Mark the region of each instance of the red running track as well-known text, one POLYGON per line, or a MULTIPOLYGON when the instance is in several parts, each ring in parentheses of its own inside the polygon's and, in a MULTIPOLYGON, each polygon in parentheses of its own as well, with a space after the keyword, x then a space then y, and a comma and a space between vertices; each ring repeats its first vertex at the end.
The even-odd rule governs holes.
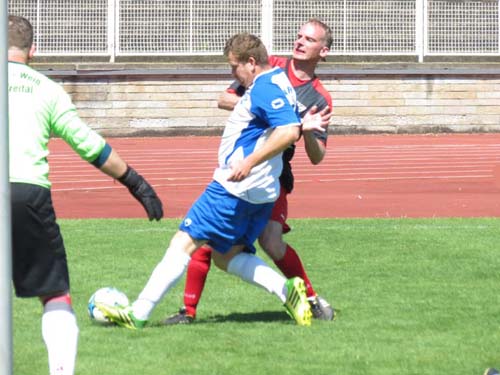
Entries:
MULTIPOLYGON (((303 142, 299 141, 293 167, 296 179, 294 192, 289 198, 289 215, 294 218, 313 217, 500 217, 500 134, 454 134, 450 135, 382 135, 330 136, 327 155, 321 164, 316 166, 310 164, 304 150, 303 142)), ((154 186, 164 203, 166 217, 182 217, 210 180, 217 161, 218 137, 167 137, 163 138, 109 138, 109 143, 154 186)), ((59 138, 50 142, 50 156, 52 188, 54 203, 59 218, 110 218, 145 217, 142 207, 132 198, 124 187, 82 160, 59 138)))

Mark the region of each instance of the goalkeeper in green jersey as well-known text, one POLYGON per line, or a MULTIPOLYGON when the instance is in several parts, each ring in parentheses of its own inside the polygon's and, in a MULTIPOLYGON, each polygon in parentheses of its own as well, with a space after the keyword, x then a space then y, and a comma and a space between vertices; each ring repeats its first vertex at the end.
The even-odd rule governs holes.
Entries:
POLYGON ((12 247, 13 283, 17 297, 38 297, 43 305, 42 333, 47 349, 51 375, 73 374, 77 350, 78 328, 71 302, 69 277, 65 249, 51 199, 47 145, 52 134, 65 140, 77 154, 106 174, 120 181, 143 206, 150 220, 160 220, 163 215, 162 203, 149 183, 124 161, 106 142, 101 136, 90 128, 79 118, 76 109, 69 96, 61 86, 27 65, 35 50, 32 25, 24 18, 10 15, 8 23, 8 61, 9 123, 9 177, 11 193, 12 223, 12 247))

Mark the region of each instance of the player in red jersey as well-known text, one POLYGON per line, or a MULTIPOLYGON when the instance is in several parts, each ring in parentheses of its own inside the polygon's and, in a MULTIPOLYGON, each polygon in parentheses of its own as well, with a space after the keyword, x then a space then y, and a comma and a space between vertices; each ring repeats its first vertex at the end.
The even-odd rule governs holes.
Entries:
MULTIPOLYGON (((329 51, 332 41, 332 33, 330 28, 318 19, 312 19, 301 26, 294 44, 292 58, 270 56, 269 61, 271 65, 283 68, 296 91, 299 104, 299 110, 302 117, 314 106, 321 110, 327 107, 332 108, 332 98, 315 74, 315 70, 319 62, 325 59, 329 51)), ((289 232, 290 228, 286 222, 288 211, 287 195, 292 192, 294 179, 290 162, 294 155, 295 145, 291 145, 283 154, 283 170, 280 177, 281 189, 280 195, 274 206, 270 220, 259 238, 259 243, 287 278, 295 276, 301 277, 305 282, 308 297, 313 315, 316 319, 333 320, 335 316, 335 311, 326 300, 318 295, 314 289, 297 253, 290 245, 283 241, 283 234, 289 232)), ((193 254, 188 267, 184 296, 184 307, 176 314, 162 321, 165 325, 180 324, 188 324, 194 321, 196 314, 196 309, 202 293, 211 263, 211 248, 205 245, 193 254)), ((304 139, 306 152, 312 164, 319 164, 324 157, 326 151, 327 129, 322 132, 315 131, 302 127, 302 135, 304 139)), ((244 88, 235 81, 221 96, 218 103, 219 108, 232 110, 244 92, 244 88)))

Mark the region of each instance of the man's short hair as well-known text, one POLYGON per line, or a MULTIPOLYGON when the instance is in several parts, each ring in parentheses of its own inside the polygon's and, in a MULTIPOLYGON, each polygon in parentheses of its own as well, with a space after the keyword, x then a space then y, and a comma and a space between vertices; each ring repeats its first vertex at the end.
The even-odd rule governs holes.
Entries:
POLYGON ((320 27, 324 30, 325 34, 323 38, 323 41, 326 47, 330 49, 333 42, 333 33, 330 27, 325 23, 319 19, 317 18, 311 18, 305 23, 307 24, 309 23, 314 24, 320 27))
POLYGON ((13 15, 9 15, 8 20, 8 48, 13 47, 25 51, 29 51, 33 43, 33 28, 30 22, 26 18, 18 16, 13 15))
POLYGON ((258 65, 264 65, 268 63, 268 53, 262 41, 255 35, 248 33, 239 33, 227 40, 224 50, 224 55, 228 57, 229 51, 233 54, 239 62, 248 62, 249 58, 253 57, 258 65))

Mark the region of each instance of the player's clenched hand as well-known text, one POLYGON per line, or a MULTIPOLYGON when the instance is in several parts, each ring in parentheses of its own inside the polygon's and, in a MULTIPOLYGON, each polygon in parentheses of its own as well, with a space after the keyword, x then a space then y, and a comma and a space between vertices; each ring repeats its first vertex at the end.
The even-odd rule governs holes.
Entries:
POLYGON ((127 165, 127 169, 124 175, 117 180, 127 187, 130 192, 142 205, 147 213, 149 220, 160 220, 163 216, 163 208, 161 200, 158 197, 156 193, 149 183, 131 167, 127 165))
POLYGON ((302 124, 302 131, 305 132, 309 131, 313 131, 325 132, 329 124, 330 120, 332 114, 329 107, 325 107, 322 111, 318 112, 317 106, 313 106, 306 114, 303 119, 302 124))
POLYGON ((230 181, 237 182, 241 181, 246 178, 249 174, 252 168, 252 165, 248 162, 247 158, 242 160, 234 161, 231 165, 231 167, 232 173, 228 176, 227 180, 230 181))

